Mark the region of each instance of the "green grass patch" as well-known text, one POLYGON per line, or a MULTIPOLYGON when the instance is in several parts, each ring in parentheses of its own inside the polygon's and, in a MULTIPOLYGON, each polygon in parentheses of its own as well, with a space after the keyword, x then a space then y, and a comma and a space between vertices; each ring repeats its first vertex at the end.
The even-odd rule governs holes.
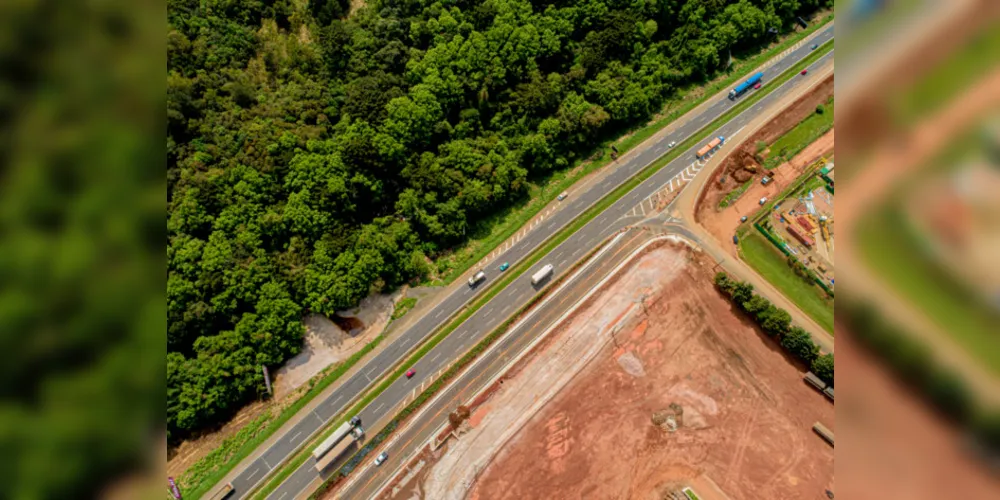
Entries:
MULTIPOLYGON (((530 269, 555 248, 591 220, 675 158, 683 151, 708 137, 707 131, 714 130, 748 108, 795 75, 803 68, 813 63, 832 49, 832 45, 828 42, 775 79, 766 92, 754 93, 734 107, 668 152, 593 205, 570 224, 550 238, 539 248, 506 272, 501 279, 491 284, 479 299, 465 309, 421 347, 350 410, 347 415, 356 414, 386 389, 396 379, 403 375, 407 369, 439 343, 455 329, 512 282, 530 269)), ((291 460, 261 489, 253 497, 263 499, 272 492, 308 458, 309 452, 305 450, 291 460)), ((319 442, 324 439, 346 420, 345 415, 330 425, 314 442, 319 442)))
POLYGON ((792 158, 832 128, 834 124, 834 98, 832 97, 824 104, 819 106, 816 110, 779 138, 770 146, 770 152, 764 166, 765 170, 770 170, 792 158))
POLYGON ((691 500, 699 500, 699 498, 691 488, 685 488, 681 491, 691 500))
POLYGON ((416 305, 417 299, 415 298, 404 298, 397 303, 395 307, 394 311, 390 319, 394 321, 404 316, 408 312, 416 305))
POLYGON ((862 257, 869 268, 889 284, 893 289, 945 331, 970 354, 980 360, 993 374, 1000 374, 1000 341, 995 326, 998 318, 985 310, 980 301, 954 279, 949 273, 927 258, 918 250, 922 244, 910 228, 906 218, 897 207, 888 206, 866 216, 859 226, 857 234, 862 257))
POLYGON ((659 116, 650 123, 633 130, 620 140, 607 142, 598 149, 598 158, 566 169, 530 185, 526 202, 519 206, 510 206, 483 220, 470 230, 471 236, 468 241, 450 253, 437 259, 435 263, 438 279, 424 285, 447 285, 462 275, 519 230, 562 192, 570 188, 581 179, 611 163, 610 157, 606 154, 607 146, 615 144, 620 153, 624 154, 722 90, 730 87, 743 78, 751 71, 834 20, 834 16, 831 12, 820 21, 811 25, 808 29, 791 34, 778 44, 752 57, 743 60, 735 59, 733 64, 725 74, 706 84, 681 89, 680 96, 667 102, 659 116))
POLYGON ((833 333, 834 301, 828 298, 822 290, 794 273, 788 264, 786 257, 781 253, 759 233, 747 231, 740 240, 739 245, 741 257, 762 276, 778 289, 783 295, 794 303, 832 335, 833 333))
POLYGON ((735 201, 745 193, 752 184, 754 180, 752 178, 740 186, 739 186, 729 193, 721 200, 719 204, 719 208, 725 208, 735 201))
POLYGON ((898 98, 894 103, 893 109, 898 121, 902 123, 912 123, 921 116, 936 110, 958 93, 964 91, 970 87, 979 79, 995 68, 1000 59, 1000 27, 995 24, 990 28, 977 35, 954 54, 950 55, 926 74, 918 78, 912 86, 897 94, 898 98))
MULTIPOLYGON (((181 476, 179 486, 187 497, 200 498, 206 494, 236 466, 276 432, 293 416, 351 368, 363 357, 374 349, 384 339, 384 335, 379 335, 360 350, 343 362, 329 369, 325 373, 313 378, 309 383, 313 385, 305 394, 288 407, 262 431, 244 439, 239 439, 230 444, 227 451, 219 451, 228 447, 225 441, 222 446, 194 464, 181 476)), ((243 433, 242 429, 236 437, 243 433)))

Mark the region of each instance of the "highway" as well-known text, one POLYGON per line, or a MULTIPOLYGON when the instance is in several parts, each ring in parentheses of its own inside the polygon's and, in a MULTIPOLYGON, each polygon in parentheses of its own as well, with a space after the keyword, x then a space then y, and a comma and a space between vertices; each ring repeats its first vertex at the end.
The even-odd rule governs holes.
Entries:
MULTIPOLYGON (((440 326, 483 291, 489 281, 499 276, 496 266, 503 262, 510 262, 512 266, 543 244, 546 239, 567 225, 608 193, 668 151, 667 144, 674 141, 679 143, 739 103, 718 96, 713 104, 644 151, 607 167, 614 170, 598 183, 581 193, 574 193, 562 203, 567 205, 559 210, 487 266, 487 281, 475 288, 459 287, 408 329, 400 333, 387 348, 377 354, 318 406, 279 438, 274 444, 242 470, 232 482, 235 491, 231 499, 245 498, 245 494, 261 482, 305 441, 347 409, 349 404, 404 358, 409 351, 423 342, 440 326)), ((454 331, 415 365, 416 374, 412 379, 400 378, 359 413, 363 422, 372 423, 389 414, 423 382, 477 342, 536 293, 530 282, 531 269, 501 292, 454 331)), ((536 267, 552 263, 557 276, 601 241, 625 225, 621 217, 648 195, 652 194, 695 161, 695 151, 703 145, 699 142, 619 200, 553 250, 536 267)), ((320 476, 311 457, 270 495, 269 499, 283 500, 295 498, 320 476)), ((711 136, 728 136, 742 128, 759 109, 780 98, 801 82, 803 77, 794 77, 789 82, 774 90, 755 105, 713 132, 711 136)), ((834 38, 834 28, 832 24, 814 35, 811 42, 803 44, 764 70, 764 84, 808 55, 812 43, 823 43, 834 38)), ((832 51, 811 65, 811 69, 824 65, 834 57, 832 51)))

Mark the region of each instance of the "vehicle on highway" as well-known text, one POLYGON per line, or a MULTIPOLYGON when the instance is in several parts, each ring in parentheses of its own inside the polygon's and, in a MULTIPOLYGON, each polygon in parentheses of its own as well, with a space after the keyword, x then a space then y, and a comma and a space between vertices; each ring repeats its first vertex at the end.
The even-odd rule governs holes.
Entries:
POLYGON ((231 483, 227 483, 225 486, 217 491, 212 495, 206 498, 209 500, 222 500, 229 497, 235 490, 231 483))
POLYGON ((506 271, 509 267, 509 263, 507 262, 505 262, 499 266, 499 269, 501 272, 506 271))
POLYGON ((354 416, 350 421, 350 425, 356 427, 361 425, 361 420, 359 416, 354 416))
POLYGON ((769 199, 766 197, 762 197, 759 201, 759 205, 763 206, 767 201, 769 199))
POLYGON ((814 50, 818 48, 818 44, 814 44, 811 46, 811 50, 814 50))
POLYGON ((379 466, 387 460, 388 456, 387 452, 383 452, 375 459, 374 464, 376 467, 379 466))
POLYGON ((760 89, 762 87, 762 83, 758 83, 752 88, 756 89, 760 89))
POLYGON ((484 271, 481 270, 468 280, 468 285, 473 288, 486 279, 486 275, 484 271))
POLYGON ((558 201, 561 201, 565 199, 568 195, 568 193, 566 192, 564 192, 557 196, 558 201))
POLYGON ((405 374, 407 378, 412 378, 413 375, 414 377, 415 371, 415 370, 411 368, 405 374))
POLYGON ((349 422, 344 422, 341 426, 336 429, 331 435, 313 450, 312 455, 314 459, 318 461, 319 459, 347 437, 351 430, 354 426, 349 422))
POLYGON ((672 148, 676 146, 676 141, 672 141, 668 144, 668 148, 672 148))
POLYGON ((803 69, 800 74, 802 75, 806 75, 808 72, 808 70, 807 69, 803 69))
POLYGON ((551 264, 547 264, 532 276, 531 281, 532 286, 538 286, 542 282, 552 275, 554 268, 551 264))
POLYGON ((758 72, 752 76, 747 80, 736 87, 730 92, 728 98, 731 100, 735 100, 735 98, 739 96, 752 87, 760 82, 763 76, 763 72, 758 72))
POLYGON ((740 219, 741 222, 746 222, 748 218, 747 216, 742 216, 740 219))
POLYGON ((738 237, 739 236, 735 235, 733 237, 733 242, 734 244, 738 244, 738 237))

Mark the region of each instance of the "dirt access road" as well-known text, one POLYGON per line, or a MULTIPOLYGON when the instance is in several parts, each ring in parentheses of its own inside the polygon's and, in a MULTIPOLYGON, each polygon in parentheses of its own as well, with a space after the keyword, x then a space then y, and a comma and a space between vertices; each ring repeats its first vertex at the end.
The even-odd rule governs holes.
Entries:
MULTIPOLYGON (((739 224, 741 215, 750 218, 761 208, 758 201, 762 196, 772 200, 801 175, 809 165, 822 158, 832 156, 834 147, 834 130, 829 131, 808 146, 791 160, 776 167, 773 181, 766 186, 761 184, 760 180, 764 174, 762 170, 753 176, 753 182, 748 190, 734 203, 723 209, 718 208, 723 198, 738 185, 729 173, 738 168, 736 163, 741 160, 749 160, 759 167, 753 158, 756 151, 756 143, 760 141, 770 144, 814 112, 817 105, 825 103, 834 93, 834 80, 832 76, 798 99, 784 111, 748 137, 713 170, 699 197, 695 208, 694 221, 702 226, 719 242, 730 242, 739 224), (724 175, 727 179, 722 185, 717 181, 724 175)), ((724 245, 724 249, 733 257, 738 257, 736 245, 724 245)))
MULTIPOLYGON (((794 323, 807 330, 812 336, 815 342, 828 352, 834 352, 834 337, 800 309, 765 279, 739 259, 731 256, 730 251, 732 246, 731 235, 728 240, 718 241, 706 229, 696 222, 695 209, 699 198, 707 183, 713 181, 710 173, 722 162, 724 158, 713 158, 703 171, 688 185, 668 208, 668 215, 677 220, 697 238, 704 251, 720 262, 723 268, 737 279, 751 283, 756 290, 777 306, 789 312, 794 323)), ((794 103, 808 89, 803 89, 803 93, 797 93, 781 100, 768 109, 762 111, 757 119, 747 125, 742 132, 730 138, 732 142, 740 144, 794 103)), ((816 82, 810 89, 822 84, 835 73, 833 63, 810 73, 816 82)))
MULTIPOLYGON (((658 498, 663 492, 695 483, 696 491, 718 498, 818 498, 833 484, 833 449, 810 430, 816 420, 834 429, 834 408, 824 397, 801 382, 803 369, 792 364, 776 345, 734 309, 711 285, 713 261, 682 247, 664 246, 638 259, 624 276, 577 313, 556 336, 594 329, 621 315, 616 335, 602 346, 595 358, 517 432, 482 473, 470 493, 469 499, 586 498, 658 498), (653 424, 654 413, 680 409, 677 432, 669 432, 653 424), (706 491, 713 482, 722 492, 706 491), (646 299, 637 303, 628 299, 635 295, 646 299)), ((499 410, 536 397, 551 383, 548 379, 518 376, 505 382, 505 389, 485 410, 487 414, 472 417, 484 426, 510 426, 509 420, 489 418, 490 407, 499 410)), ((572 357, 539 357, 544 364, 572 363, 572 357)))

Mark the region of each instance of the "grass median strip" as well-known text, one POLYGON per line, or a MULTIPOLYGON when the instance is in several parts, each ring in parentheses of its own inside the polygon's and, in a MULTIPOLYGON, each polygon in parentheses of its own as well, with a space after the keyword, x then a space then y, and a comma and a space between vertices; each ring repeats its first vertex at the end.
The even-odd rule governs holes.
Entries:
MULTIPOLYGON (((686 150, 709 135, 706 131, 713 131, 744 111, 797 74, 801 70, 833 50, 832 44, 828 42, 780 75, 767 87, 767 91, 752 94, 733 108, 703 127, 668 153, 655 161, 593 205, 579 217, 550 238, 539 248, 513 267, 498 281, 487 289, 485 293, 422 346, 349 411, 326 429, 314 442, 319 442, 330 434, 351 415, 356 414, 384 391, 411 366, 499 293, 591 220, 686 150)), ((308 451, 304 450, 278 472, 253 498, 263 499, 305 462, 309 455, 308 451)))
MULTIPOLYGON (((512 207, 483 222, 481 226, 491 228, 483 239, 470 241, 452 255, 439 259, 436 263, 443 278, 438 284, 449 284, 465 273, 524 226, 554 200, 559 193, 569 189, 579 180, 611 163, 610 156, 602 153, 599 159, 592 161, 584 161, 580 168, 574 167, 554 174, 540 186, 534 187, 525 206, 518 208, 512 207)), ((753 57, 735 63, 726 77, 702 86, 700 97, 691 100, 679 99, 665 107, 666 113, 649 124, 635 128, 623 140, 609 140, 602 144, 598 150, 605 149, 613 143, 623 155, 695 108, 742 79, 750 72, 829 24, 835 17, 831 14, 807 29, 792 35, 777 45, 753 57)), ((691 92, 697 91, 698 87, 692 87, 684 90, 691 92)))
MULTIPOLYGON (((234 466, 251 454, 254 450, 269 438, 306 405, 349 370, 363 357, 377 347, 386 336, 381 334, 367 344, 359 351, 324 375, 301 397, 288 407, 261 432, 249 438, 232 453, 233 443, 226 443, 190 468, 181 476, 180 485, 185 495, 191 498, 200 498, 206 494, 232 470, 234 466)), ((239 433, 235 438, 240 438, 239 433)))
MULTIPOLYGON (((328 375, 322 377, 315 387, 282 413, 270 425, 241 444, 235 441, 211 453, 188 469, 181 477, 181 487, 195 498, 202 496, 227 475, 258 446, 269 438, 300 409, 352 367, 366 354, 372 350, 383 337, 379 336, 372 344, 337 367, 328 375)), ((728 78, 706 85, 701 98, 683 104, 649 125, 642 127, 617 144, 618 149, 624 154, 691 110, 705 102, 719 91, 732 85, 750 71, 829 24, 835 17, 831 14, 818 23, 754 57, 735 64, 728 78)), ((583 177, 605 166, 610 162, 610 158, 603 158, 587 165, 574 176, 564 172, 562 180, 553 186, 544 187, 538 202, 517 213, 514 218, 503 223, 504 229, 476 243, 476 250, 445 275, 448 283, 463 274, 496 247, 505 241, 535 216, 562 191, 567 189, 583 177)))
POLYGON ((602 248, 604 244, 596 246, 566 273, 546 287, 545 292, 536 294, 525 304, 510 314, 500 325, 496 327, 482 340, 469 350, 444 373, 393 418, 370 442, 353 456, 316 491, 310 496, 310 500, 318 499, 326 492, 338 484, 341 479, 345 477, 373 450, 396 430, 401 422, 434 396, 440 389, 488 348, 523 314, 536 305, 541 299, 545 297, 548 291, 556 288, 571 275, 571 272, 588 260, 602 248))

